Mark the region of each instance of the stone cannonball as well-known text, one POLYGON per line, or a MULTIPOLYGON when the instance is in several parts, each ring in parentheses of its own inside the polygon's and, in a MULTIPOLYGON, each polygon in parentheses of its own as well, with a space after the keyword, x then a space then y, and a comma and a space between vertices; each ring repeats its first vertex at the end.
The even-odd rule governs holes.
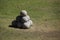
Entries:
POLYGON ((19 13, 23 16, 26 16, 27 15, 27 11, 25 10, 23 10, 19 13))
POLYGON ((27 14, 27 16, 22 17, 23 21, 26 22, 30 20, 30 18, 27 14))

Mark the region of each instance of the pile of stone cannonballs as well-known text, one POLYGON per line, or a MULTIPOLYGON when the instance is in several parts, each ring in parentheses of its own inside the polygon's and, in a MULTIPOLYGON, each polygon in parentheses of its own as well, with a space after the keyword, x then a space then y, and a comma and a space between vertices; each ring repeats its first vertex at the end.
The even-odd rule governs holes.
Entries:
POLYGON ((18 21, 17 25, 18 27, 29 28, 33 25, 33 24, 32 20, 31 20, 29 15, 28 15, 26 10, 22 10, 20 13, 19 18, 17 18, 17 23, 18 21))

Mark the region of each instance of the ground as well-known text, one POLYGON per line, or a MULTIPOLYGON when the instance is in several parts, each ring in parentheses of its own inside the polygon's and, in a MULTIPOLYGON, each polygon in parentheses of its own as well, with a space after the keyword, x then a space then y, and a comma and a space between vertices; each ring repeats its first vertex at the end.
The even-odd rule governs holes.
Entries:
POLYGON ((60 40, 60 0, 0 0, 0 40, 60 40), (33 25, 30 29, 25 29, 13 28, 9 27, 9 26, 14 19, 15 21, 16 16, 18 16, 20 11, 22 10, 27 10, 29 15, 31 18, 34 24, 33 25))

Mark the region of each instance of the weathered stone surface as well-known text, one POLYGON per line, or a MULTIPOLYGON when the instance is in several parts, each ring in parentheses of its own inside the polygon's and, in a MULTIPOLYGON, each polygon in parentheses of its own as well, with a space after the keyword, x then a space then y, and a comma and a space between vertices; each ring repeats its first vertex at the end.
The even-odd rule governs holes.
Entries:
POLYGON ((33 24, 32 20, 31 20, 29 15, 27 15, 27 11, 26 10, 22 10, 20 13, 20 15, 15 18, 17 19, 12 22, 12 25, 20 28, 20 27, 23 28, 30 28, 33 24))

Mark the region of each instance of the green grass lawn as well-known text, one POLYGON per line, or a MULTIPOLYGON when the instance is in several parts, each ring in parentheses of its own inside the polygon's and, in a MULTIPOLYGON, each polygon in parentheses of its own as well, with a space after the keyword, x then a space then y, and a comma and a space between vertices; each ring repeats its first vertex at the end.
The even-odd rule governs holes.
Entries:
POLYGON ((60 0, 0 0, 0 40, 60 40, 60 0), (29 29, 23 29, 13 28, 9 27, 9 26, 14 19, 15 21, 16 16, 18 16, 20 11, 22 10, 27 10, 28 12, 28 13, 33 21, 34 25, 29 29))

